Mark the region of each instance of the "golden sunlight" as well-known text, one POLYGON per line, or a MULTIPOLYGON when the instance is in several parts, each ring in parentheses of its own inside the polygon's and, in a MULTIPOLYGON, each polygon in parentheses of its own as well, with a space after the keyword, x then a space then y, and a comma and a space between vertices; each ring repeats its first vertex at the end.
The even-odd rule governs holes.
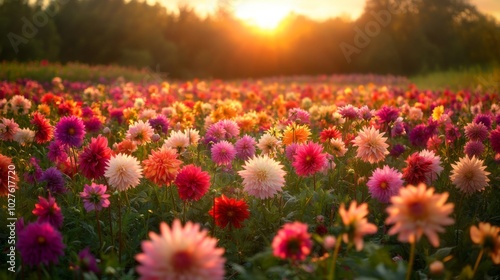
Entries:
POLYGON ((274 30, 279 24, 291 11, 291 7, 285 3, 265 2, 243 2, 245 3, 236 4, 234 9, 236 17, 237 17, 251 25, 258 27, 264 30, 274 30))

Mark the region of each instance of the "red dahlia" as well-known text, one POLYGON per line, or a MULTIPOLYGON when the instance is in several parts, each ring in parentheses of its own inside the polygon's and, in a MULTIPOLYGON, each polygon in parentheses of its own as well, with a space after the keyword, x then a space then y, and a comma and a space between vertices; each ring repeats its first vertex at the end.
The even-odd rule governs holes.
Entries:
POLYGON ((320 134, 320 142, 325 143, 323 142, 328 142, 332 139, 339 138, 337 139, 341 139, 342 138, 342 134, 339 130, 334 127, 330 127, 328 128, 323 130, 320 134))
POLYGON ((218 227, 225 228, 229 223, 231 227, 239 228, 242 226, 242 222, 249 217, 248 204, 243 200, 239 200, 225 197, 223 194, 220 198, 215 198, 215 204, 213 209, 208 212, 214 218, 216 223, 218 227))
POLYGON ((407 184, 416 185, 420 183, 426 183, 426 174, 432 171, 432 161, 422 156, 417 152, 415 152, 407 158, 406 163, 407 163, 407 167, 403 169, 403 178, 407 184))
POLYGON ((54 128, 49 122, 41 113, 37 112, 35 112, 31 121, 31 122, 35 127, 35 141, 40 144, 42 144, 49 141, 53 138, 54 134, 54 128))

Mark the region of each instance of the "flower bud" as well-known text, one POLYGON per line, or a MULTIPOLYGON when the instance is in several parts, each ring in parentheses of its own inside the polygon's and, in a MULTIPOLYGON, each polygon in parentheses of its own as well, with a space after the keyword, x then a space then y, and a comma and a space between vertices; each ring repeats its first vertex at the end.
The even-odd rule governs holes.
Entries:
POLYGON ((430 273, 433 275, 439 275, 443 273, 444 268, 444 264, 440 261, 436 260, 437 261, 432 262, 429 267, 430 273))
POLYGON ((336 238, 333 236, 329 235, 324 238, 323 245, 325 249, 325 250, 329 250, 333 249, 336 243, 336 238))

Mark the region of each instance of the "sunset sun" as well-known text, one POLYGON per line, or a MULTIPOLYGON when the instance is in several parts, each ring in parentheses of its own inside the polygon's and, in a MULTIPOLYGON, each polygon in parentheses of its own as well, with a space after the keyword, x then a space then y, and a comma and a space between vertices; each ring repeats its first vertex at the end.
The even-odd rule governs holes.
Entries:
POLYGON ((260 28, 264 30, 272 30, 276 28, 279 24, 290 12, 291 8, 285 4, 280 3, 266 2, 245 2, 235 6, 235 15, 249 24, 260 28))

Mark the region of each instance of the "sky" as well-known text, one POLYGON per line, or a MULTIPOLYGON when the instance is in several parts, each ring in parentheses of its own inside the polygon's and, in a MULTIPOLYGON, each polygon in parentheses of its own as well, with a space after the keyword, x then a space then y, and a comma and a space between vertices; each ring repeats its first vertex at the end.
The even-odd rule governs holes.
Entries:
MULTIPOLYGON (((293 11, 297 14, 305 15, 313 19, 321 20, 338 16, 348 16, 355 20, 361 14, 364 7, 365 0, 148 0, 148 2, 153 2, 157 1, 161 3, 170 10, 176 10, 179 3, 185 3, 195 8, 199 13, 204 15, 210 13, 216 9, 218 2, 231 2, 233 7, 237 12, 239 7, 258 2, 274 4, 274 7, 279 7, 283 10, 293 11)), ((480 11, 492 15, 500 21, 500 0, 470 0, 471 3, 477 6, 480 11)))

